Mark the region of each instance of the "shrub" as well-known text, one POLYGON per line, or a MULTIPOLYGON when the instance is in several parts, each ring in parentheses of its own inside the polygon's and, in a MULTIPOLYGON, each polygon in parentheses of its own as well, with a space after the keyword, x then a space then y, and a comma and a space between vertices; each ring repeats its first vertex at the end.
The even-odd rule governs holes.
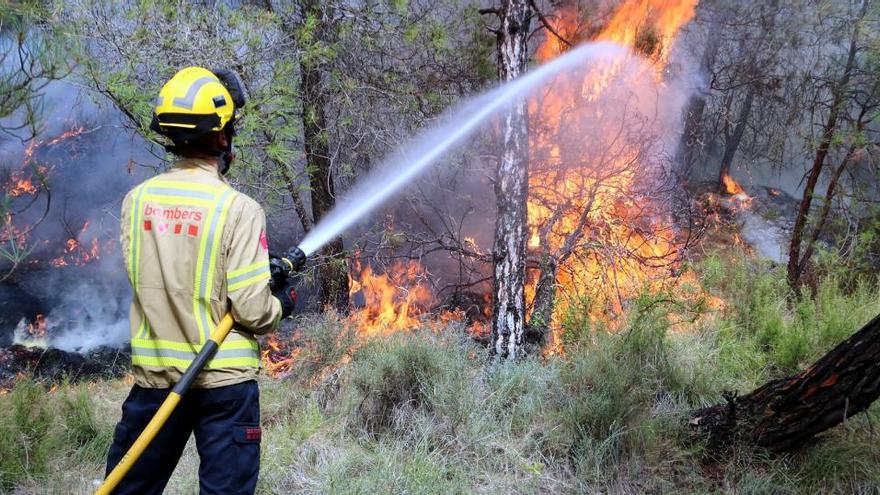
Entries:
POLYGON ((456 354, 450 353, 431 339, 426 339, 424 335, 414 336, 397 336, 382 340, 373 340, 355 353, 353 366, 347 379, 348 397, 353 424, 374 437, 395 425, 395 418, 407 410, 434 411, 441 384, 448 381, 446 374, 455 373, 461 366, 456 354))
POLYGON ((0 486, 7 489, 29 477, 39 477, 47 471, 49 457, 58 440, 49 435, 53 417, 44 389, 32 379, 19 380, 6 399, 9 405, 0 410, 0 486))
POLYGON ((297 327, 301 332, 296 336, 299 344, 303 349, 302 353, 297 356, 297 365, 295 369, 297 376, 307 381, 311 381, 317 378, 329 367, 338 365, 344 358, 350 354, 357 344, 357 338, 356 329, 351 325, 343 323, 333 311, 321 315, 312 314, 300 316, 297 320, 297 327))

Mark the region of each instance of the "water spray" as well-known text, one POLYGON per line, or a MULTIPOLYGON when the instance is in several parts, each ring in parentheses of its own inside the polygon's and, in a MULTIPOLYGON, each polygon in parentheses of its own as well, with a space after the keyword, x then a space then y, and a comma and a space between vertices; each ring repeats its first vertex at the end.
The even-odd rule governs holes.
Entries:
MULTIPOLYGON (((288 273, 302 270, 308 257, 336 237, 377 206, 386 200, 438 159, 441 155, 470 134, 498 110, 515 99, 523 96, 540 83, 568 68, 590 61, 612 60, 627 54, 627 49, 611 43, 590 43, 577 48, 524 76, 468 101, 457 110, 449 113, 443 124, 425 131, 408 142, 401 151, 386 159, 362 182, 308 233, 299 246, 288 249, 279 259, 290 268, 288 273)), ((162 405, 129 450, 97 489, 96 495, 109 495, 160 430, 202 369, 217 351, 234 324, 231 314, 226 314, 162 405)))
POLYGON ((504 106, 525 95, 539 84, 567 69, 589 62, 608 61, 618 59, 628 53, 627 48, 611 43, 603 42, 585 44, 511 82, 469 100, 455 110, 448 113, 442 124, 424 131, 406 143, 400 151, 387 158, 361 182, 354 187, 303 239, 299 247, 305 256, 311 255, 347 229, 373 209, 385 201, 422 172, 445 152, 473 133, 480 125, 504 106))

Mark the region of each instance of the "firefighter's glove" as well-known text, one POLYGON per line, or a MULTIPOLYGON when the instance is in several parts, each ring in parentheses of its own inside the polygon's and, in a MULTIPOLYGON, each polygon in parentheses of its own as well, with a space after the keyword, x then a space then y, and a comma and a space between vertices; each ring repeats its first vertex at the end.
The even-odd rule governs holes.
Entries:
POLYGON ((297 297, 295 289, 293 285, 287 285, 277 291, 273 291, 273 295, 280 301, 282 310, 282 319, 286 318, 292 314, 295 308, 297 297))
POLYGON ((270 287, 272 292, 274 293, 281 290, 287 286, 287 281, 293 268, 291 262, 287 259, 270 255, 269 267, 270 265, 270 287))

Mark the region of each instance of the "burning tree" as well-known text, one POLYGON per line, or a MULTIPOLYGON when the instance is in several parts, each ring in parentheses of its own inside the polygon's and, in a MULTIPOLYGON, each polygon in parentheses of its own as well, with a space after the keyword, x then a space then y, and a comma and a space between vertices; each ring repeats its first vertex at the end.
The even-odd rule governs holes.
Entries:
MULTIPOLYGON (((594 317, 622 314, 625 300, 645 289, 656 290, 675 279, 671 275, 693 238, 687 228, 679 229, 671 214, 678 195, 670 176, 665 146, 677 115, 682 95, 669 89, 663 78, 677 30, 694 16, 694 0, 673 1, 627 1, 619 4, 598 34, 590 35, 575 8, 562 9, 552 22, 554 36, 549 34, 537 52, 539 60, 548 61, 568 49, 568 39, 577 41, 582 37, 612 41, 633 47, 640 55, 625 55, 606 65, 593 66, 584 71, 561 75, 530 102, 530 188, 528 205, 529 247, 533 261, 527 292, 531 305, 530 326, 542 334, 558 326, 558 317, 574 301, 591 301, 585 309, 594 317), (557 293, 565 295, 561 306, 557 293)), ((560 340, 554 335, 552 345, 557 348, 560 340)))
POLYGON ((0 267, 0 282, 9 277, 27 257, 33 247, 28 245, 28 235, 48 214, 48 199, 38 218, 24 225, 17 217, 31 208, 40 197, 48 197, 47 169, 33 161, 34 150, 42 143, 35 138, 43 127, 43 91, 53 81, 70 75, 73 65, 63 47, 54 37, 59 33, 43 22, 45 13, 41 6, 24 2, 0 4, 0 147, 7 138, 26 145, 24 163, 0 163, 0 180, 5 190, 0 204, 0 257, 6 266, 0 267))

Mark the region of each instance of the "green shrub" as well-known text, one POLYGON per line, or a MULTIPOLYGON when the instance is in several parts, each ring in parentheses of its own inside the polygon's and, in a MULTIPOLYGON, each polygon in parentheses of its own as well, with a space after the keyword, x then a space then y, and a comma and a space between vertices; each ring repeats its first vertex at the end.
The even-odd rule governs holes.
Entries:
POLYGON ((112 441, 112 430, 98 421, 95 415, 93 403, 86 388, 70 389, 60 399, 60 428, 62 429, 65 448, 74 449, 78 456, 86 462, 103 462, 112 441))
POLYGON ((49 435, 53 420, 50 401, 41 385, 29 379, 19 380, 5 399, 7 405, 0 410, 0 486, 7 490, 28 477, 40 477, 47 471, 49 457, 57 444, 56 439, 49 435))
POLYGON ((459 353, 451 353, 424 334, 416 336, 398 336, 372 341, 356 352, 346 384, 353 424, 367 433, 374 436, 386 431, 395 425, 398 416, 408 410, 419 410, 430 413, 440 404, 451 405, 443 401, 442 391, 452 376, 461 372, 463 364, 459 353))
POLYGON ((297 356, 297 365, 295 369, 297 376, 307 381, 313 380, 329 367, 337 365, 347 356, 356 345, 357 341, 356 329, 351 325, 343 323, 335 313, 329 312, 321 315, 312 314, 300 316, 297 320, 297 328, 301 330, 296 336, 299 345, 303 348, 303 352, 297 356))

